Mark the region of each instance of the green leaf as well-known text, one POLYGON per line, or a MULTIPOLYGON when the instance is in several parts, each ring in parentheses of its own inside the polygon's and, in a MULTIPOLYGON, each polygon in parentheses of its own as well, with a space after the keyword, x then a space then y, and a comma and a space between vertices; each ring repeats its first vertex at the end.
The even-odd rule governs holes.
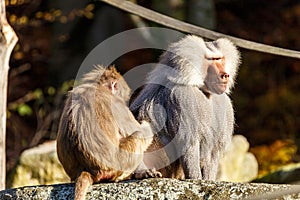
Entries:
POLYGON ((60 91, 64 94, 65 93, 72 88, 74 84, 74 80, 68 80, 70 81, 65 81, 62 85, 60 89, 60 91))
POLYGON ((32 114, 33 112, 30 106, 26 104, 20 104, 17 109, 17 113, 18 112, 20 116, 26 116, 26 115, 28 116, 32 114))
POLYGON ((51 96, 53 96, 55 94, 56 90, 54 87, 50 86, 47 90, 47 93, 51 96))
POLYGON ((36 99, 41 99, 43 97, 43 93, 41 89, 37 89, 34 91, 34 95, 36 99))

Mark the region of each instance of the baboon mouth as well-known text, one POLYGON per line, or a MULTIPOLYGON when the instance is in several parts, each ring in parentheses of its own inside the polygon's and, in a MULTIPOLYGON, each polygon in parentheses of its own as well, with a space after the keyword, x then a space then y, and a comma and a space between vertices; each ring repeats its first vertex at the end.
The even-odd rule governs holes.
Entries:
POLYGON ((218 93, 223 93, 227 88, 227 83, 219 83, 215 85, 217 86, 215 87, 219 88, 217 89, 218 91, 218 93))

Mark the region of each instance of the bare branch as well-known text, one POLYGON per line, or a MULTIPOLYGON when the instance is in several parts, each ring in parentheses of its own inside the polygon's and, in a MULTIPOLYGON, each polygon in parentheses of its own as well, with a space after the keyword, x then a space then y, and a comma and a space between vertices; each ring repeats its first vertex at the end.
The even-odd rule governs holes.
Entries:
POLYGON ((180 31, 197 35, 208 39, 215 40, 219 38, 224 37, 228 38, 238 46, 242 48, 262 52, 277 55, 289 57, 296 58, 300 59, 300 52, 298 51, 281 48, 250 41, 243 39, 235 37, 213 31, 181 21, 140 6, 129 1, 121 0, 100 0, 120 9, 139 16, 146 19, 157 23, 180 31))

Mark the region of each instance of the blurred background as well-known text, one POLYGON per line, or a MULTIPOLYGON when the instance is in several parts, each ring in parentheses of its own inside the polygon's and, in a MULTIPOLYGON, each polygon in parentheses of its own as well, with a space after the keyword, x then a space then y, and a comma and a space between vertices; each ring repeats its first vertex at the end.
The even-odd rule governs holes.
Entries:
MULTIPOLYGON (((162 26, 151 22, 138 18, 98 1, 93 2, 86 0, 6 0, 7 16, 9 22, 17 33, 19 40, 12 53, 10 62, 7 128, 7 173, 13 173, 22 151, 50 140, 55 140, 58 123, 66 92, 72 87, 74 79, 82 61, 92 49, 104 40, 117 33, 134 28, 144 26, 162 26)), ((300 162, 300 60, 240 49, 242 53, 242 61, 237 80, 237 84, 231 96, 235 110, 236 118, 235 134, 245 135, 250 144, 250 150, 255 156, 258 162, 258 177, 263 176, 285 165, 300 162)), ((271 1, 249 0, 135 0, 137 4, 187 22, 236 37, 276 46, 300 51, 300 2, 296 0, 283 0, 271 1)), ((138 65, 157 61, 161 52, 151 49, 142 49, 125 54, 114 62, 119 70, 124 73, 138 65)))

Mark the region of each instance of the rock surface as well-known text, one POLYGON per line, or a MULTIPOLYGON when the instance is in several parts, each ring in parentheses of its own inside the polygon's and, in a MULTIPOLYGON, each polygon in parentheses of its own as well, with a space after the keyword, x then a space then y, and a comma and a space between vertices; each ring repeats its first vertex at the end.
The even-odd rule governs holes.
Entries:
MULTIPOLYGON (((146 180, 124 182, 120 183, 109 183, 97 184, 90 187, 87 193, 87 199, 95 200, 98 199, 156 199, 201 199, 210 200, 243 199, 265 199, 269 198, 274 199, 300 199, 300 186, 284 185, 276 185, 252 183, 240 183, 218 182, 195 180, 188 180, 182 181, 174 179, 144 179, 146 180)), ((73 199, 74 189, 74 184, 63 184, 44 186, 29 186, 21 188, 11 189, 0 191, 0 199, 10 200, 17 199, 28 199, 59 200, 73 199)))

